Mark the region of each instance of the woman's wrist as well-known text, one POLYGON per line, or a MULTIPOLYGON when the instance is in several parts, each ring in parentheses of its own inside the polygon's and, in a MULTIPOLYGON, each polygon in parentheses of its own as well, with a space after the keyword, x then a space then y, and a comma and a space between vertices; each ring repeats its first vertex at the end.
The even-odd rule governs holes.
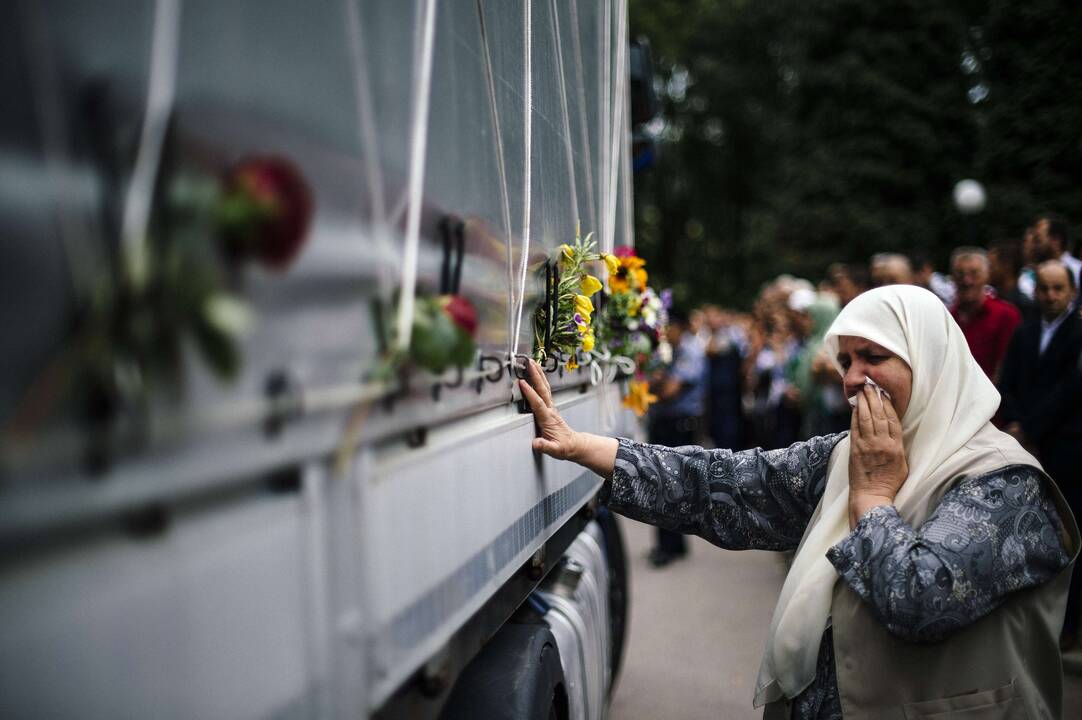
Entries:
POLYGON ((619 444, 615 438, 604 437, 583 432, 575 431, 572 450, 567 459, 585 467, 607 479, 611 478, 614 468, 616 455, 619 444))
POLYGON ((869 493, 851 493, 849 501, 850 529, 854 529, 861 518, 871 510, 876 507, 893 505, 894 498, 889 496, 869 493))

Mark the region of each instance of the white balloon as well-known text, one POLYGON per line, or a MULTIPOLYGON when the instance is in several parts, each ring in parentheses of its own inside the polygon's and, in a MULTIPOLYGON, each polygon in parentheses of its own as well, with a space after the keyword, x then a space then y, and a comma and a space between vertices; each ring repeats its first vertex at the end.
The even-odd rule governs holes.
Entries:
POLYGON ((986 195, 982 183, 972 179, 965 179, 956 183, 953 189, 953 200, 959 211, 964 214, 974 214, 982 211, 986 203, 986 195))

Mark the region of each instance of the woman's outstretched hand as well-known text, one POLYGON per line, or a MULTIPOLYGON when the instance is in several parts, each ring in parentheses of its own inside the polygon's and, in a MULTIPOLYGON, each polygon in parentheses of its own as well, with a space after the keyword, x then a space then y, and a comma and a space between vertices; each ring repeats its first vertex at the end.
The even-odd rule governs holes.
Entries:
POLYGON ((540 435, 531 442, 533 449, 558 459, 575 461, 605 478, 610 478, 613 472, 618 443, 615 439, 574 431, 564 420, 554 405, 551 388, 539 365, 531 359, 527 369, 527 380, 518 380, 521 390, 534 415, 540 435))
POLYGON ((521 390, 533 413, 541 435, 534 439, 532 445, 534 449, 558 459, 575 460, 579 444, 578 433, 568 426, 554 406, 551 389, 547 379, 537 363, 530 359, 527 370, 527 380, 518 380, 521 390))
POLYGON ((849 486, 850 526, 854 527, 861 517, 874 506, 892 504, 896 495, 908 477, 908 467, 902 440, 901 423, 892 403, 885 399, 869 386, 865 386, 858 395, 857 405, 853 410, 850 435, 849 486))

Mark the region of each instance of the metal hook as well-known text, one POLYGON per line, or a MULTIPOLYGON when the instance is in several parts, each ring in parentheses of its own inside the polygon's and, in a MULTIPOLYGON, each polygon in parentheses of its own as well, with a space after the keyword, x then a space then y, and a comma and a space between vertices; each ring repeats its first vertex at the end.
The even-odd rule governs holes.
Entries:
POLYGON ((462 366, 455 366, 455 379, 450 382, 439 381, 434 384, 432 388, 432 392, 433 400, 437 402, 439 401, 442 388, 454 389, 460 387, 464 381, 464 371, 462 366))
POLYGON ((489 373, 480 377, 475 380, 475 388, 477 393, 481 393, 484 381, 495 383, 501 381, 503 374, 504 366, 499 357, 488 355, 480 355, 478 370, 484 372, 486 365, 491 365, 495 368, 489 373))
POLYGON ((511 362, 511 366, 516 377, 521 380, 527 380, 530 357, 521 353, 514 356, 514 358, 511 362), (521 366, 517 361, 521 360, 521 366))
POLYGON ((287 422, 300 416, 302 407, 301 390, 298 383, 284 370, 276 370, 267 377, 264 384, 264 394, 269 404, 269 410, 264 422, 264 434, 269 438, 277 436, 281 431, 287 422))
POLYGON ((457 215, 447 215, 440 220, 439 229, 443 243, 443 254, 441 266, 439 294, 458 294, 461 280, 464 252, 464 223, 457 215))
POLYGON ((410 376, 405 367, 401 367, 396 372, 398 383, 397 387, 391 392, 389 392, 382 397, 382 405, 387 413, 393 412, 396 401, 400 398, 406 397, 410 391, 409 383, 410 376))
POLYGON ((465 224, 461 219, 456 218, 456 222, 454 228, 454 236, 456 257, 454 269, 451 275, 451 285, 450 290, 452 294, 459 294, 464 260, 465 224))

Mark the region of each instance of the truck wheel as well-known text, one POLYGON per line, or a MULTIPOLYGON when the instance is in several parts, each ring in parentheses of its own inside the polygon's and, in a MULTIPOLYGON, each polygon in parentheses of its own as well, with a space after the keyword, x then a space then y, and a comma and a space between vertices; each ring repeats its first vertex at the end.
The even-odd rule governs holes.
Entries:
POLYGON ((568 706, 563 672, 555 639, 547 626, 538 624, 506 624, 470 663, 459 677, 441 714, 441 720, 472 720, 479 718, 498 720, 568 720, 568 706))
POLYGON ((628 618, 629 575, 625 548, 621 532, 614 514, 604 507, 599 507, 596 518, 605 538, 605 549, 609 573, 610 658, 611 678, 609 693, 614 689, 621 666, 626 639, 628 618))

